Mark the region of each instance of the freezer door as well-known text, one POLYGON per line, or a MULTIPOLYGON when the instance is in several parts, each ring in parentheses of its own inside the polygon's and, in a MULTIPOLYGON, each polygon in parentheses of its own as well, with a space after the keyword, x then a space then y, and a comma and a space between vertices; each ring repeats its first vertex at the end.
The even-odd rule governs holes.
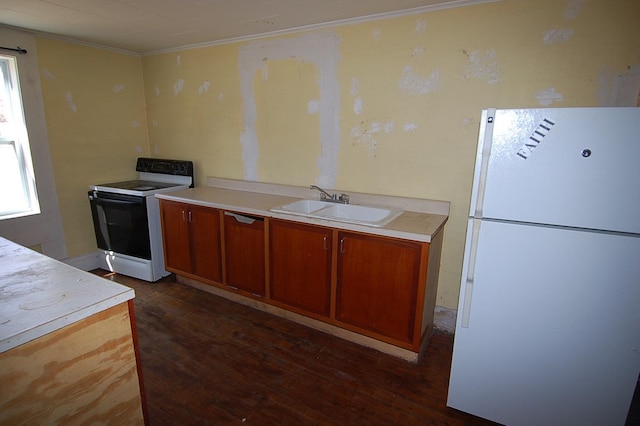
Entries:
POLYGON ((634 233, 640 233, 640 108, 552 108, 525 110, 498 110, 484 117, 485 123, 481 130, 470 216, 634 233))
POLYGON ((474 221, 470 221, 468 235, 473 235, 476 241, 469 240, 466 247, 464 277, 461 291, 448 398, 448 406, 508 425, 624 425, 640 370, 640 261, 640 238, 634 237, 556 228, 481 221, 474 234, 474 221))

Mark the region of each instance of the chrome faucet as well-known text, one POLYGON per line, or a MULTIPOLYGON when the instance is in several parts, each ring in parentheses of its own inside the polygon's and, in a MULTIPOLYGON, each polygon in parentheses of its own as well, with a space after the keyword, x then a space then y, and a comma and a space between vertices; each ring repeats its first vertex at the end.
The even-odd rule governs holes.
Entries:
POLYGON ((337 194, 331 194, 323 189, 316 185, 311 185, 309 189, 314 189, 319 191, 321 193, 320 198, 321 200, 326 201, 345 204, 349 204, 349 195, 343 193, 338 196, 337 194))

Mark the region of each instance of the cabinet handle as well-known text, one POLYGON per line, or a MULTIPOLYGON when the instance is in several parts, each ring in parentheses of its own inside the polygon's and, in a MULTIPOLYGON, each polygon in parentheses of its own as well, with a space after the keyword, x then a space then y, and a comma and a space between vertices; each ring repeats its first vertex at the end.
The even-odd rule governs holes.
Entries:
POLYGON ((344 247, 345 239, 346 238, 342 238, 340 241, 340 253, 345 253, 344 247))
POLYGON ((186 217, 186 211, 184 210, 182 210, 182 218, 183 222, 187 220, 186 217))
POLYGON ((189 211, 188 214, 188 222, 191 223, 193 222, 192 211, 189 211))
POLYGON ((230 216, 234 218, 237 222, 250 225, 257 221, 263 222, 264 218, 252 216, 244 215, 228 212, 225 211, 224 214, 226 216, 230 216))
POLYGON ((327 251, 328 250, 327 241, 327 236, 324 236, 323 239, 323 247, 324 251, 327 251))

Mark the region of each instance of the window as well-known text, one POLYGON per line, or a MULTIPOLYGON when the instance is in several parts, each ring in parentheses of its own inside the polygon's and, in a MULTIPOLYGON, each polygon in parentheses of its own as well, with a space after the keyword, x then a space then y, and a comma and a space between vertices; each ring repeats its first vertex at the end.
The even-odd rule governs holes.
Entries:
POLYGON ((21 96, 16 59, 11 56, 0 55, 0 72, 1 76, 0 95, 0 219, 5 219, 37 214, 41 212, 37 197, 35 180, 21 96))

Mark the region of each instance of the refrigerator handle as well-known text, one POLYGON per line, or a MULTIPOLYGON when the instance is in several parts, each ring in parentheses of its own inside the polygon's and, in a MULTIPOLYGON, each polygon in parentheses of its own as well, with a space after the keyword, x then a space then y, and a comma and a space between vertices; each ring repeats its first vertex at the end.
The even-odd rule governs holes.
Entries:
POLYGON ((461 327, 465 328, 469 328, 469 321, 472 298, 475 275, 475 266, 480 232, 481 220, 479 219, 473 219, 472 223, 470 247, 469 247, 467 267, 467 273, 464 288, 462 312, 461 327))
POLYGON ((476 205, 472 205, 471 216, 481 218, 483 214, 483 206, 487 173, 488 169, 492 145, 494 124, 496 113, 496 109, 489 109, 484 111, 483 118, 487 121, 483 123, 484 131, 479 142, 481 146, 479 150, 477 161, 477 166, 480 170, 476 170, 477 187, 475 187, 472 202, 476 205))

